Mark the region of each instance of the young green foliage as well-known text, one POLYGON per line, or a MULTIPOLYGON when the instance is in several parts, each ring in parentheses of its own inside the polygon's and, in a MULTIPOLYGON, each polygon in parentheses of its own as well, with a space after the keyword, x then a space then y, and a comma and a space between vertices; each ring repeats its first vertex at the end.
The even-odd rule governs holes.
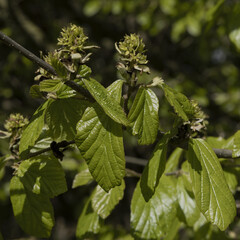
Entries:
POLYGON ((193 190, 197 204, 200 210, 209 221, 218 226, 220 230, 224 231, 233 220, 236 214, 236 206, 235 201, 227 185, 220 163, 215 154, 211 148, 204 140, 200 139, 190 139, 189 143, 188 156, 188 160, 190 164, 190 173, 192 181, 193 186, 193 190))
POLYGON ((33 147, 36 141, 40 135, 44 126, 45 120, 45 116, 46 110, 51 101, 52 100, 48 100, 38 108, 30 120, 30 122, 24 130, 21 137, 20 141, 19 150, 19 154, 24 158, 26 157, 30 147, 33 147))
POLYGON ((70 151, 75 160, 75 167, 71 169, 75 172, 72 188, 86 185, 91 187, 97 183, 78 220, 76 233, 77 239, 86 239, 100 232, 102 223, 110 214, 123 197, 125 188, 124 176, 141 176, 133 194, 131 205, 131 227, 135 239, 174 239, 180 226, 187 225, 196 230, 196 237, 219 236, 208 221, 216 225, 221 231, 225 230, 233 220, 236 214, 236 205, 232 193, 236 193, 238 172, 222 169, 227 160, 219 161, 211 147, 232 149, 232 158, 240 157, 240 131, 227 140, 210 138, 205 141, 199 138, 206 126, 205 115, 196 103, 169 86, 161 78, 154 78, 150 86, 144 79, 139 81, 138 77, 150 72, 146 65, 148 61, 143 40, 136 34, 126 35, 123 40, 115 45, 120 57, 117 66, 123 80, 114 81, 108 88, 104 88, 99 82, 90 77, 92 71, 86 64, 90 57, 89 49, 97 47, 87 45, 88 38, 81 27, 72 24, 68 27, 64 28, 58 41, 60 48, 46 55, 43 59, 55 69, 56 75, 40 68, 35 79, 39 84, 32 87, 30 91, 33 96, 42 98, 46 101, 36 110, 29 122, 19 114, 11 115, 5 127, 8 132, 0 132, 4 138, 9 137, 11 154, 0 158, 0 168, 2 176, 3 168, 9 159, 13 160, 14 175, 10 183, 10 195, 14 214, 19 225, 27 234, 42 238, 50 237, 54 222, 54 214, 50 199, 68 191, 62 165, 67 166, 69 162, 61 164, 54 156, 62 160, 66 146, 76 144, 78 153, 68 150, 66 156, 70 151), (123 140, 123 130, 127 130, 138 139, 139 145, 148 145, 157 142, 151 158, 141 174, 130 169, 125 169, 125 156, 123 140), (159 99, 150 87, 161 87, 166 99, 175 113, 175 122, 169 131, 159 133, 159 99), (65 146, 53 148, 64 142, 65 146), (182 157, 186 157, 183 152, 187 152, 187 161, 182 157), (168 150, 173 151, 168 157, 168 150), (123 84, 125 91, 122 95, 123 84), (188 151, 186 146, 188 141, 188 151))
POLYGON ((142 239, 159 239, 163 237, 167 234, 170 229, 173 222, 176 217, 177 210, 176 191, 176 187, 174 179, 172 179, 163 175, 156 189, 154 194, 149 201, 146 201, 141 191, 140 183, 138 183, 135 189, 131 204, 131 224, 133 231, 135 237, 142 239))
MULTIPOLYGON (((112 188, 120 185, 125 174, 125 162, 122 132, 122 126, 110 118, 96 102, 92 106, 86 109, 81 119, 77 125, 77 135, 75 141, 83 157, 86 161, 93 177, 104 190, 108 192, 112 188)), ((108 93, 111 98, 115 98, 116 103, 120 103, 122 88, 122 81, 117 81, 108 87, 108 93)))
POLYGON ((147 145, 152 144, 156 140, 159 124, 158 112, 159 108, 159 103, 157 98, 154 92, 150 89, 140 87, 135 98, 128 115, 129 120, 131 129, 133 135, 138 135, 138 143, 142 145, 147 145))
POLYGON ((83 81, 86 87, 89 91, 93 97, 102 108, 107 115, 115 121, 120 124, 122 124, 126 126, 128 125, 128 121, 119 101, 117 103, 116 99, 108 93, 108 91, 99 83, 95 80, 91 78, 89 79, 83 79, 83 81))
POLYGON ((162 175, 165 170, 166 160, 167 149, 168 139, 168 134, 166 134, 157 144, 154 150, 153 156, 152 156, 144 170, 141 178, 140 185, 142 193, 143 196, 146 201, 149 201, 154 194, 155 190, 157 187, 159 183, 160 179, 162 175))
POLYGON ((124 193, 125 186, 125 182, 123 180, 122 184, 111 189, 108 193, 103 190, 100 186, 97 186, 93 193, 92 198, 92 207, 97 214, 103 219, 107 218, 110 214, 111 212, 123 197, 124 193))

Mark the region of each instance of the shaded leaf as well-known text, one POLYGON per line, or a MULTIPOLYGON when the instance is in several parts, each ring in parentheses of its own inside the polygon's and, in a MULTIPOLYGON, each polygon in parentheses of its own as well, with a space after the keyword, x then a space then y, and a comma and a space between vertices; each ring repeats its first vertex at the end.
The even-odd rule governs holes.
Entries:
POLYGON ((176 148, 171 154, 168 159, 166 164, 166 168, 165 169, 166 173, 174 171, 177 169, 179 162, 183 152, 183 149, 179 148, 176 148))
POLYGON ((122 180, 122 184, 113 188, 108 192, 106 192, 98 185, 93 193, 92 198, 92 207, 97 214, 102 218, 104 219, 107 218, 115 207, 123 197, 124 193, 125 186, 125 182, 123 181, 122 180))
POLYGON ((24 161, 20 165, 17 171, 17 175, 20 179, 25 189, 32 192, 36 194, 41 194, 48 197, 52 198, 67 191, 67 187, 64 172, 61 165, 57 159, 53 157, 47 156, 38 156, 24 161))
POLYGON ((142 239, 160 239, 166 235, 171 227, 176 217, 176 210, 177 206, 176 197, 176 187, 175 183, 172 178, 163 175, 160 180, 159 184, 156 189, 154 194, 150 200, 146 202, 141 192, 140 181, 137 185, 134 192, 131 204, 131 224, 133 231, 135 237, 142 239))
POLYGON ((177 190, 178 199, 180 210, 180 219, 187 223, 188 226, 193 226, 195 222, 199 219, 200 215, 200 212, 196 204, 196 202, 192 193, 188 191, 187 190, 184 185, 183 177, 178 177, 177 190))
POLYGON ((184 121, 188 121, 194 114, 195 112, 194 108, 189 100, 186 96, 181 93, 178 92, 170 87, 164 83, 163 82, 160 86, 163 90, 166 98, 169 103, 174 109, 177 115, 183 119, 184 121))
POLYGON ((32 85, 30 89, 30 92, 29 92, 32 98, 42 98, 43 96, 43 94, 41 93, 39 85, 32 85))
POLYGON ((52 228, 54 224, 54 216, 53 209, 51 203, 49 199, 43 195, 39 194, 35 194, 25 188, 19 177, 15 176, 11 179, 10 186, 10 197, 12 204, 13 210, 16 220, 20 226, 27 234, 36 236, 37 237, 46 238, 50 237, 52 228))
POLYGON ((52 138, 57 141, 66 140, 72 140, 75 138, 76 130, 76 125, 79 120, 82 116, 85 110, 89 104, 87 101, 71 98, 66 98, 68 99, 59 99, 52 102, 48 108, 46 112, 46 121, 49 128, 49 133, 52 138))
POLYGON ((86 204, 78 220, 76 232, 76 235, 77 239, 85 239, 93 234, 95 234, 99 232, 101 226, 100 225, 100 220, 101 220, 97 213, 93 211, 91 204, 91 197, 86 204))
MULTIPOLYGON (((104 190, 107 191, 116 186, 120 185, 125 174, 125 157, 123 145, 122 126, 114 121, 104 113, 96 102, 92 107, 87 108, 82 118, 77 125, 77 130, 76 143, 83 157, 86 161, 93 177, 104 190)), ((115 96, 117 102, 120 102, 122 83, 122 81, 118 81, 108 87, 108 91, 111 95, 109 96, 115 96)))
POLYGON ((19 151, 20 155, 22 158, 26 157, 26 155, 29 149, 28 148, 34 145, 36 141, 40 135, 44 126, 45 122, 45 113, 48 106, 51 102, 51 100, 48 100, 38 108, 31 118, 29 123, 25 129, 24 130, 22 134, 19 147, 19 151))
POLYGON ((108 116, 118 123, 122 124, 126 126, 128 125, 128 120, 122 108, 119 103, 119 102, 116 101, 114 97, 110 95, 106 89, 98 82, 91 78, 89 79, 84 79, 82 80, 90 93, 97 102, 108 116))
POLYGON ((143 197, 144 197, 145 201, 149 201, 149 200, 152 196, 154 194, 155 190, 159 183, 159 181, 162 175, 165 170, 166 160, 167 147, 168 139, 168 134, 166 134, 157 144, 154 151, 153 155, 150 160, 149 160, 147 165, 144 169, 140 182, 141 189, 143 197))
POLYGON ((190 164, 190 173, 192 181, 195 198, 198 206, 200 210, 209 221, 218 226, 220 230, 224 231, 233 220, 236 214, 236 208, 235 201, 228 187, 219 161, 211 147, 204 140, 200 139, 189 139, 188 160, 190 164))
POLYGON ((129 121, 132 128, 132 134, 134 135, 138 135, 138 143, 144 145, 152 144, 156 139, 157 134, 159 125, 158 112, 159 108, 159 104, 158 99, 154 92, 150 89, 148 89, 141 87, 138 91, 128 115, 129 121))

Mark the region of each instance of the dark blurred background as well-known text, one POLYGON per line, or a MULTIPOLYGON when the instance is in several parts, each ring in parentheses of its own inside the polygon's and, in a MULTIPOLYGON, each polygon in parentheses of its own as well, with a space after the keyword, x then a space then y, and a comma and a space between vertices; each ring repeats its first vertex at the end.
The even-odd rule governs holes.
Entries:
MULTIPOLYGON (((209 117, 208 135, 229 137, 240 128, 240 83, 239 78, 240 56, 240 2, 236 0, 150 0, 70 0, 66 1, 60 0, 45 1, 29 0, 0 0, 0 30, 34 53, 39 56, 41 51, 45 54, 56 47, 57 38, 62 28, 70 23, 74 23, 83 27, 91 43, 98 45, 100 49, 95 51, 90 62, 94 77, 106 87, 118 78, 116 70, 116 54, 114 43, 123 39, 125 34, 137 33, 142 36, 146 45, 151 74, 149 79, 159 75, 171 86, 193 99, 197 100, 209 117)), ((0 126, 3 130, 3 124, 8 115, 13 112, 19 112, 30 117, 40 102, 31 98, 28 92, 33 83, 37 66, 14 50, 0 42, 0 126)), ((52 239, 74 239, 75 225, 83 203, 81 197, 91 192, 87 186, 81 190, 75 189, 54 200, 57 225, 54 230, 52 239)), ((14 239, 24 236, 14 221, 8 195, 8 181, 11 175, 6 173, 0 184, 0 230, 7 239, 14 239)), ((128 212, 131 194, 126 194, 126 196, 109 221, 121 225, 129 231, 129 215, 118 216, 119 213, 128 212)), ((136 140, 126 135, 126 155, 144 158, 149 157, 148 148, 136 146, 136 140)), ((160 99, 160 125, 164 130, 170 127, 169 121, 171 117, 168 106, 164 101, 160 92, 156 92, 160 99)), ((0 145, 1 156, 7 152, 7 143, 1 140, 0 145)), ((67 177, 71 185, 72 178, 70 169, 67 177)))

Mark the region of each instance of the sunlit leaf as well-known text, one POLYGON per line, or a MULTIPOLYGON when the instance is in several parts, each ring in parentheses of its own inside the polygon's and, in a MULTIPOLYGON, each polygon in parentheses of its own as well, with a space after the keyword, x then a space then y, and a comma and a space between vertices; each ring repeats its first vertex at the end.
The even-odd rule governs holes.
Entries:
POLYGON ((123 180, 122 184, 111 189, 108 193, 106 192, 98 185, 92 195, 92 207, 97 214, 102 218, 104 219, 109 216, 112 211, 122 198, 123 198, 125 186, 125 182, 123 180))
POLYGON ((240 28, 237 28, 230 32, 229 37, 232 43, 234 44, 238 51, 240 51, 240 28))
POLYGON ((17 175, 20 179, 23 184, 25 189, 32 192, 36 194, 42 194, 51 198, 56 196, 67 191, 67 187, 64 172, 60 163, 55 157, 51 156, 38 156, 24 161, 20 165, 17 171, 17 175))
POLYGON ((20 155, 23 157, 25 156, 27 151, 29 147, 34 146, 35 143, 41 133, 45 123, 45 113, 48 106, 51 102, 51 100, 48 100, 37 109, 30 120, 30 122, 26 128, 24 130, 20 141, 19 150, 20 155))
POLYGON ((27 234, 32 235, 37 237, 46 238, 50 237, 51 231, 54 224, 54 215, 52 206, 49 198, 41 194, 36 194, 26 189, 21 181, 21 178, 14 176, 10 183, 10 197, 12 204, 13 210, 16 220, 21 227, 27 234))
POLYGON ((150 89, 145 88, 141 87, 138 91, 130 110, 128 116, 133 135, 138 135, 138 139, 139 144, 146 145, 153 143, 156 139, 157 134, 159 125, 159 120, 158 116, 159 104, 158 99, 154 92, 150 89))
MULTIPOLYGON (((125 157, 123 145, 122 130, 122 126, 114 121, 104 113, 96 102, 92 107, 87 108, 82 118, 77 125, 77 130, 76 143, 83 157, 86 161, 93 177, 104 190, 107 191, 116 186, 120 185, 125 174, 125 157)), ((122 83, 122 81, 117 81, 107 88, 110 96, 115 96, 115 101, 120 102, 122 83)))
POLYGON ((97 102, 102 108, 106 114, 116 122, 122 124, 126 126, 128 125, 128 121, 124 112, 121 106, 120 105, 113 96, 111 96, 108 92, 100 83, 95 80, 91 78, 89 79, 84 79, 82 80, 90 93, 97 102))
POLYGON ((232 157, 236 157, 234 158, 240 157, 240 130, 238 131, 234 134, 233 145, 233 150, 232 157))
POLYGON ((74 178, 72 186, 72 188, 74 188, 85 185, 89 183, 93 180, 91 173, 90 173, 87 165, 84 161, 84 163, 81 163, 81 166, 78 173, 74 178))
POLYGON ((91 204, 91 199, 89 199, 87 203, 85 205, 83 211, 80 216, 78 220, 76 232, 77 239, 85 239, 93 234, 95 234, 99 232, 101 226, 100 224, 101 220, 97 213, 93 211, 91 204))
POLYGON ((156 189, 154 194, 150 200, 146 202, 141 192, 140 182, 135 189, 132 200, 131 205, 131 224, 134 236, 141 239, 160 239, 166 235, 171 227, 176 217, 176 210, 177 206, 176 197, 176 187, 175 183, 172 178, 163 175, 160 180, 159 184, 156 189))
POLYGON ((40 91, 47 92, 55 92, 61 88, 64 83, 59 79, 49 79, 41 81, 39 85, 40 87, 40 91))
POLYGON ((209 221, 218 226, 220 230, 224 231, 233 220, 236 214, 236 206, 235 201, 228 187, 219 161, 211 147, 204 140, 200 139, 192 139, 189 141, 188 156, 188 160, 190 164, 190 173, 192 181, 193 189, 196 201, 198 206, 200 210, 209 221))

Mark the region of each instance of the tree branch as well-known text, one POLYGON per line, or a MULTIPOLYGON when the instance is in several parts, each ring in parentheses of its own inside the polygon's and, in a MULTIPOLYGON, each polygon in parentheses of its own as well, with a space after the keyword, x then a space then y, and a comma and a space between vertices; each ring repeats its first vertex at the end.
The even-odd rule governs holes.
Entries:
MULTIPOLYGON (((50 147, 34 152, 29 154, 27 158, 31 158, 42 154, 44 153, 52 150, 51 145, 50 147)), ((67 142, 68 141, 63 141, 56 144, 56 148, 63 148, 75 143, 75 141, 74 140, 67 142)))
POLYGON ((21 53, 23 55, 32 61, 36 63, 41 67, 43 68, 50 73, 54 75, 58 75, 57 74, 54 68, 49 64, 40 58, 35 55, 31 52, 22 46, 6 35, 4 33, 0 32, 0 38, 4 43, 10 47, 14 48, 15 49, 21 53))
POLYGON ((220 158, 233 158, 232 155, 232 150, 228 149, 219 149, 213 148, 213 150, 219 159, 220 158))
POLYGON ((67 81, 65 82, 64 83, 64 84, 70 87, 77 92, 84 96, 89 100, 93 102, 95 101, 95 100, 89 92, 84 88, 73 81, 67 81))

